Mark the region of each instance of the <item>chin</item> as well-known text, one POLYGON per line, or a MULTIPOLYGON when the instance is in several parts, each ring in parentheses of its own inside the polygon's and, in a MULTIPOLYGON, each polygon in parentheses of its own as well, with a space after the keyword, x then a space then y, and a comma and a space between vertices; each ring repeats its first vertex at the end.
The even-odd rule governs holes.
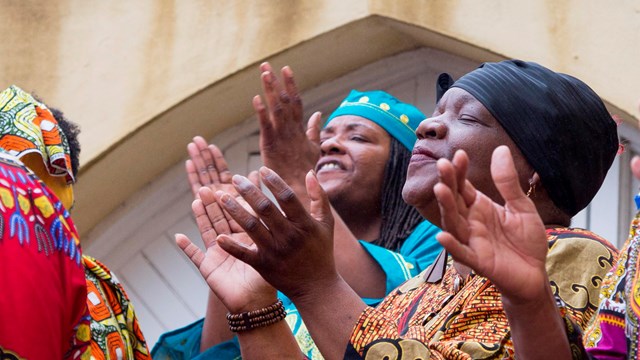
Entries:
POLYGON ((402 190, 402 199, 408 204, 414 207, 422 214, 426 213, 422 208, 428 204, 432 203, 435 198, 432 182, 424 178, 408 176, 402 190))

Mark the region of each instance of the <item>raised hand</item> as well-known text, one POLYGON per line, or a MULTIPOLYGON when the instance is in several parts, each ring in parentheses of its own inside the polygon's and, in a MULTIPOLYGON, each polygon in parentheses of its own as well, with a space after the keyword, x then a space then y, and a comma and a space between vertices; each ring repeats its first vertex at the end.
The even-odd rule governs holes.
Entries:
POLYGON ((198 193, 199 198, 193 202, 192 209, 207 252, 203 252, 184 235, 176 234, 176 242, 198 269, 209 286, 230 312, 237 313, 258 309, 275 302, 276 292, 254 269, 225 252, 217 243, 217 236, 223 235, 231 239, 237 244, 248 249, 254 249, 255 246, 247 234, 235 224, 230 224, 217 202, 211 189, 204 187, 198 193))
POLYGON ((335 268, 333 256, 333 220, 328 200, 321 188, 314 173, 310 172, 306 177, 306 188, 311 201, 309 214, 293 192, 276 173, 264 166, 260 171, 261 180, 272 192, 279 205, 280 209, 246 178, 237 175, 233 177, 233 182, 238 192, 257 214, 253 215, 244 209, 233 197, 221 192, 216 193, 220 203, 254 241, 256 246, 247 246, 233 237, 226 235, 218 236, 218 244, 230 254, 252 266, 270 283, 295 301, 296 296, 316 287, 318 283, 335 281, 339 277, 335 268))
POLYGON ((454 157, 453 163, 443 159, 439 160, 437 165, 440 177, 440 181, 434 189, 440 208, 444 232, 439 235, 438 239, 456 261, 472 268, 479 274, 488 278, 499 288, 503 295, 513 302, 525 302, 538 298, 548 285, 545 262, 548 246, 544 225, 533 202, 522 191, 509 149, 505 146, 500 146, 493 152, 491 167, 491 174, 496 187, 505 201, 504 206, 498 204, 474 188, 466 178, 467 156, 463 151, 458 151, 454 157))
POLYGON ((186 161, 185 167, 193 195, 197 199, 199 190, 203 186, 208 187, 214 191, 221 190, 226 192, 235 193, 231 180, 232 176, 230 172, 226 161, 222 153, 218 147, 212 144, 208 145, 204 138, 197 136, 188 144, 187 148, 190 159, 186 161))
POLYGON ((262 84, 265 102, 258 94, 253 99, 253 105, 260 123, 260 146, 262 158, 265 165, 276 172, 301 195, 304 191, 304 178, 306 173, 314 168, 320 155, 319 138, 321 123, 321 115, 318 111, 312 115, 308 122, 306 130, 303 121, 303 111, 302 102, 294 79, 292 70, 286 65, 281 71, 283 86, 278 79, 269 63, 262 63, 260 67, 262 84))

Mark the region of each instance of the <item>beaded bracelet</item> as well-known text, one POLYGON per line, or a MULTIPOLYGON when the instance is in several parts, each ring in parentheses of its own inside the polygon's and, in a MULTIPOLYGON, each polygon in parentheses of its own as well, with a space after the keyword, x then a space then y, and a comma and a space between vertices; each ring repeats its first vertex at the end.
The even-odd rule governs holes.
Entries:
POLYGON ((268 326, 283 320, 287 315, 282 302, 279 298, 277 302, 264 308, 252 311, 235 314, 228 313, 227 318, 230 330, 233 332, 247 331, 256 328, 268 326))

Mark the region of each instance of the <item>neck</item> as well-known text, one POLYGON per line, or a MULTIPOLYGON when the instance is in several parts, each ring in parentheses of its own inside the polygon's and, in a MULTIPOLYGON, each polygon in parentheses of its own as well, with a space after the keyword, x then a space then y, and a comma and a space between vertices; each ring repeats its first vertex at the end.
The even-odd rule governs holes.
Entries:
POLYGON ((357 239, 369 242, 379 239, 382 220, 380 212, 368 211, 370 209, 354 209, 352 206, 345 209, 335 207, 336 210, 349 229, 357 239))

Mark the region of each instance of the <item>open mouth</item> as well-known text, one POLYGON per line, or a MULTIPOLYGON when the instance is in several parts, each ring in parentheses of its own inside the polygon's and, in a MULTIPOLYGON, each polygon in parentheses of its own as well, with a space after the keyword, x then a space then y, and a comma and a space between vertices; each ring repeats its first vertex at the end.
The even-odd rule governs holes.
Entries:
POLYGON ((328 161, 322 163, 317 166, 316 172, 331 171, 340 170, 344 170, 344 168, 339 162, 335 161, 328 161))

